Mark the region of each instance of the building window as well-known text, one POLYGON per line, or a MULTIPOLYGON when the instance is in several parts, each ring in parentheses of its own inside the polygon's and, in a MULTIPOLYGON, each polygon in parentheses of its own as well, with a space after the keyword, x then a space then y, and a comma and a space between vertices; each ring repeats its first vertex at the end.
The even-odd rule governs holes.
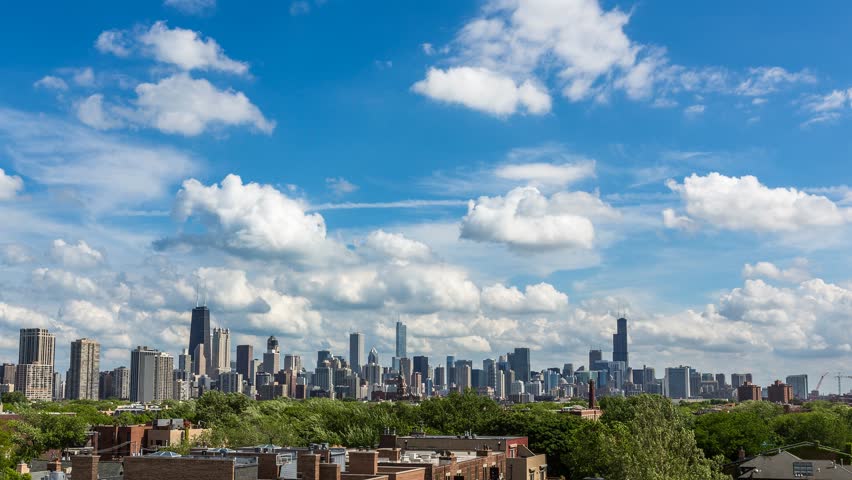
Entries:
POLYGON ((810 477, 814 475, 814 468, 812 462, 793 462, 793 477, 810 477))

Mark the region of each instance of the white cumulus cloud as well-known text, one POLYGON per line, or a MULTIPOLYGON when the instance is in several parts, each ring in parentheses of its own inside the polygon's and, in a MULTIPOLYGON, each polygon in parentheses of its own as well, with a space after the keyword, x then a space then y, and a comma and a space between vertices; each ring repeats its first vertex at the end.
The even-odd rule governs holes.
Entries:
POLYGON ((15 198, 18 193, 23 190, 24 184, 22 179, 18 176, 10 175, 6 174, 4 170, 0 167, 0 200, 7 200, 15 198))
MULTIPOLYGON (((824 196, 809 194, 794 188, 773 188, 762 185, 755 176, 729 177, 715 172, 704 176, 694 174, 684 179, 682 185, 671 179, 667 184, 672 191, 679 194, 689 218, 720 228, 732 230, 747 230, 769 232, 789 232, 811 227, 828 227, 842 225, 850 219, 850 210, 842 208, 824 196)), ((686 222, 682 217, 675 217, 672 211, 670 226, 679 226, 686 222)))
POLYGON ((305 203, 287 196, 272 186, 253 183, 244 184, 239 176, 230 174, 219 184, 207 186, 194 179, 186 180, 177 195, 174 211, 177 220, 183 222, 192 217, 198 217, 208 228, 207 234, 200 237, 186 236, 176 239, 163 239, 158 244, 162 249, 174 243, 191 243, 214 246, 236 253, 252 256, 282 256, 304 260, 334 253, 340 254, 343 248, 326 238, 326 227, 323 217, 317 213, 307 214, 305 203))
POLYGON ((204 79, 193 79, 187 74, 177 74, 163 79, 156 83, 143 83, 136 87, 138 114, 143 118, 145 123, 166 133, 176 133, 188 136, 194 136, 203 132, 211 125, 250 125, 265 133, 271 133, 275 127, 275 123, 265 118, 261 112, 242 92, 231 90, 220 90, 204 79))
POLYGON ((169 28, 163 20, 155 23, 146 31, 138 35, 138 40, 157 61, 174 65, 186 71, 195 70, 212 70, 245 75, 248 71, 248 63, 236 61, 226 56, 220 45, 212 38, 204 38, 197 32, 191 30, 179 28, 169 28))
POLYGON ((104 263, 105 257, 102 252, 92 247, 82 239, 75 244, 69 243, 62 239, 55 239, 52 243, 50 251, 50 255, 53 260, 64 266, 74 268, 90 268, 98 266, 104 263))
POLYGON ((526 286, 522 293, 516 286, 507 287, 499 283, 482 289, 482 302, 484 306, 500 311, 510 313, 533 313, 554 312, 566 307, 568 303, 568 296, 547 283, 542 283, 526 286))
POLYGON ((592 248, 595 240, 595 229, 590 217, 617 218, 619 213, 596 196, 583 192, 560 192, 550 197, 545 196, 536 187, 517 187, 504 196, 484 197, 469 202, 467 215, 462 220, 461 237, 478 241, 504 243, 512 248, 520 249, 577 248, 592 248))
POLYGON ((412 89, 416 92, 444 102, 460 104, 473 109, 499 116, 511 115, 521 110, 531 114, 544 114, 551 110, 551 99, 547 91, 534 82, 526 80, 519 84, 509 76, 481 67, 454 67, 446 70, 431 68, 424 79, 414 84, 412 89))

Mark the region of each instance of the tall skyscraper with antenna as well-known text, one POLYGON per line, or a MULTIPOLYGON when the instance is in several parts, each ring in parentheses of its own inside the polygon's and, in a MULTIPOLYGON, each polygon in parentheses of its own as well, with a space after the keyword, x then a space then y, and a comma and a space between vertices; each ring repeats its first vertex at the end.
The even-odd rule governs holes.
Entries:
POLYGON ((199 305, 192 310, 189 344, 189 351, 192 358, 193 365, 198 365, 198 360, 196 357, 196 347, 199 345, 204 345, 203 351, 205 358, 209 360, 211 356, 209 351, 211 337, 210 320, 210 313, 206 305, 199 305))
POLYGON ((613 334, 613 361, 622 361, 625 365, 625 370, 629 365, 628 344, 627 323, 627 319, 623 317, 617 318, 617 333, 613 334))

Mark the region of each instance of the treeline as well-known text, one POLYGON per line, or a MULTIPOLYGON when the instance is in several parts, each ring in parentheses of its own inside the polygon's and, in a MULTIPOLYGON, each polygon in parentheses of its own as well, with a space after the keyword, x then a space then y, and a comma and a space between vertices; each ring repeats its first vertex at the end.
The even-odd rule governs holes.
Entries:
MULTIPOLYGON (((646 395, 628 398, 604 398, 601 402, 605 412, 599 422, 589 421, 558 411, 562 405, 543 403, 517 405, 507 408, 471 392, 426 400, 418 404, 396 403, 367 403, 318 399, 303 401, 280 400, 257 402, 242 395, 207 392, 201 399, 185 402, 166 402, 163 412, 113 417, 99 412, 116 407, 116 402, 68 402, 12 405, 24 418, 0 429, 0 448, 3 468, 13 467, 20 459, 28 459, 46 450, 84 444, 89 424, 136 424, 160 418, 184 418, 211 430, 200 442, 209 446, 241 446, 262 444, 299 445, 324 442, 351 447, 375 447, 382 431, 388 427, 403 435, 419 429, 429 434, 462 434, 468 430, 481 435, 528 435, 532 451, 548 454, 549 475, 576 478, 586 477, 701 480, 730 478, 720 472, 722 465, 735 459, 741 446, 750 454, 801 441, 817 441, 826 446, 843 450, 852 449, 852 407, 818 402, 807 404, 803 413, 784 414, 781 407, 763 402, 747 402, 728 411, 695 415, 696 410, 709 408, 708 404, 676 405, 664 398, 646 395), (55 415, 64 412, 73 412, 78 415, 55 415)), ((172 447, 180 451, 188 450, 190 444, 172 447)))

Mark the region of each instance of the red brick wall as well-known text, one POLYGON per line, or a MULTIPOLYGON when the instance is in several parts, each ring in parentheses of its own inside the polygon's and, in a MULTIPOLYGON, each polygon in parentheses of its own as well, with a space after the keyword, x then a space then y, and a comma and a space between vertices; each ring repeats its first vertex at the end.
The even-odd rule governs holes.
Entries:
POLYGON ((369 474, 374 475, 378 473, 378 452, 374 451, 349 452, 349 466, 347 471, 354 474, 369 474))
POLYGON ((128 457, 124 459, 124 480, 234 480, 234 460, 190 458, 183 458, 177 459, 150 457, 140 457, 128 457))

